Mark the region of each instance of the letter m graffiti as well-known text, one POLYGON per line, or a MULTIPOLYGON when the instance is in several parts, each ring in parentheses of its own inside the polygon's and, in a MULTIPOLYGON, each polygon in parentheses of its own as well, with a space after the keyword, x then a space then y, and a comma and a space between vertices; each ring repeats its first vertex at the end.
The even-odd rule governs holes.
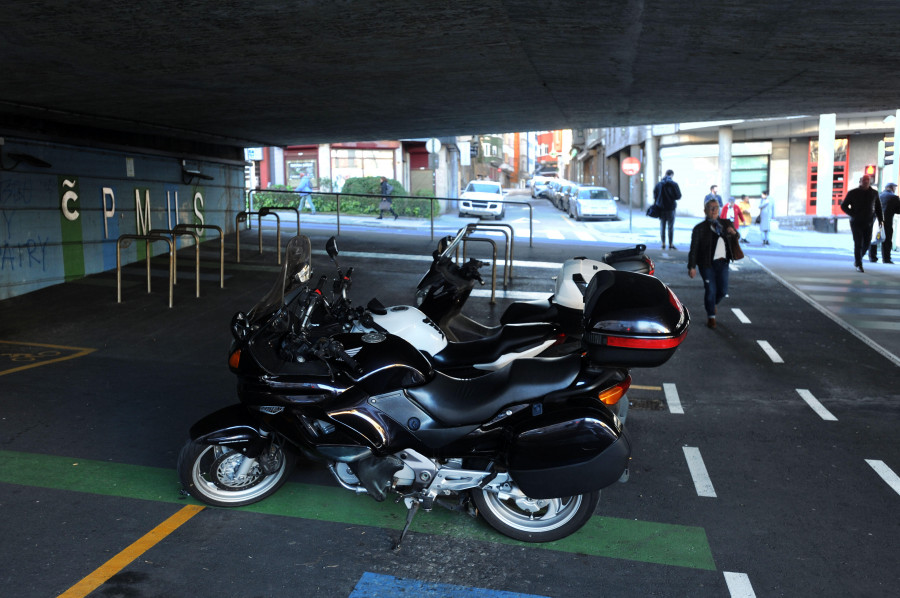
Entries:
POLYGON ((150 190, 145 188, 145 198, 144 205, 142 210, 140 194, 141 189, 135 189, 136 232, 140 235, 147 235, 151 229, 150 190))

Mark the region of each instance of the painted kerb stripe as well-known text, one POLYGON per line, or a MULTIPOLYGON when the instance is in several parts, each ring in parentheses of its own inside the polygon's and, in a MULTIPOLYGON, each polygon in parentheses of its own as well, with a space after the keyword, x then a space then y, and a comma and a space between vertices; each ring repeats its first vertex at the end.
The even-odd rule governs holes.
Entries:
POLYGON ((824 407, 812 394, 808 389, 796 389, 796 391, 805 402, 825 421, 837 421, 837 418, 824 407))
POLYGON ((770 344, 767 341, 761 340, 756 341, 759 345, 772 361, 774 363, 784 363, 783 359, 780 356, 770 344))
POLYGON ((900 477, 889 467, 882 461, 878 460, 871 460, 867 459, 866 461, 891 488, 898 494, 900 494, 900 477))
MULTIPOLYGON (((21 485, 157 501, 184 505, 185 499, 180 493, 180 484, 175 470, 0 450, 0 482, 21 485)), ((561 540, 539 545, 543 549, 706 570, 716 569, 704 528, 595 516, 579 532, 561 540)), ((390 501, 379 503, 368 497, 358 496, 340 488, 291 482, 265 501, 233 510, 401 530, 405 521, 405 508, 390 501)), ((536 545, 516 541, 501 535, 479 520, 441 509, 416 517, 411 528, 415 532, 527 547, 536 545)), ((188 498, 189 503, 202 504, 188 498)))
POLYGON ((705 497, 717 497, 698 448, 685 446, 683 449, 687 462, 698 496, 705 497))
POLYGON ((204 507, 195 505, 186 505, 159 525, 122 551, 58 597, 59 598, 83 598, 92 592, 135 560, 173 532, 195 515, 204 509, 204 507))
POLYGON ((365 572, 348 598, 365 598, 399 596, 422 597, 458 598, 547 598, 542 596, 504 591, 477 588, 399 578, 387 575, 365 572))
POLYGON ((667 404, 671 414, 685 414, 677 391, 676 385, 672 383, 664 383, 663 388, 667 404))
POLYGON ((733 572, 723 572, 729 592, 731 598, 755 598, 755 594, 750 583, 749 578, 746 574, 733 572))

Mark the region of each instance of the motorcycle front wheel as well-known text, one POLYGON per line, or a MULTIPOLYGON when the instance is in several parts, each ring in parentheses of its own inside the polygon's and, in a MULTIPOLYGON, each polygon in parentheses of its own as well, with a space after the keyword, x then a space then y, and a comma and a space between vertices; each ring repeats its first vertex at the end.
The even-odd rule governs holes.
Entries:
POLYGON ((177 467, 181 483, 186 491, 195 498, 210 505, 225 507, 241 506, 257 502, 271 495, 286 482, 296 460, 295 454, 276 446, 268 458, 272 472, 267 474, 258 460, 252 460, 240 453, 226 447, 204 444, 189 440, 180 452, 177 467))
POLYGON ((475 489, 471 491, 472 498, 479 512, 486 522, 501 533, 517 540, 529 542, 548 542, 563 538, 573 533, 582 527, 594 513, 600 498, 600 491, 568 497, 547 499, 534 499, 524 495, 515 484, 507 484, 503 491, 497 493, 484 489, 475 489))

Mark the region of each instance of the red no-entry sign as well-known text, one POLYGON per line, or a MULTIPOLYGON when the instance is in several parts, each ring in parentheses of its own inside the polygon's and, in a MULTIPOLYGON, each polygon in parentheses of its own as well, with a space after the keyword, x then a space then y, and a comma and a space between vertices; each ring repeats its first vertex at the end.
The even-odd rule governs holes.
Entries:
POLYGON ((621 165, 621 169, 623 173, 629 176, 633 176, 640 172, 641 166, 640 159, 633 157, 627 157, 623 159, 621 165))

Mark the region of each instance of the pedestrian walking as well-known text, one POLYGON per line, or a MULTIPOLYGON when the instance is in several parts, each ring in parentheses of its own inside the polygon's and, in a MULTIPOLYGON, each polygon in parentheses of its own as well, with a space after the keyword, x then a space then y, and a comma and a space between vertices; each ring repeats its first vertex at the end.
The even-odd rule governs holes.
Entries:
POLYGON ((705 220, 697 224, 692 230, 690 250, 688 256, 688 274, 693 279, 699 270, 705 287, 704 305, 708 317, 707 326, 712 329, 716 328, 717 304, 728 295, 729 271, 729 263, 735 259, 736 238, 738 234, 730 220, 719 217, 719 208, 716 200, 710 199, 704 205, 705 220))
POLYGON ((301 212, 307 204, 312 215, 316 213, 316 209, 312 200, 311 195, 312 188, 310 182, 310 178, 308 174, 302 171, 300 182, 295 191, 300 192, 300 199, 299 208, 301 212))
POLYGON ((761 192, 761 198, 759 207, 760 212, 757 218, 763 240, 763 245, 769 245, 768 235, 771 227, 771 220, 774 215, 774 203, 770 200, 767 189, 761 192))
MULTIPOLYGON (((891 258, 891 254, 893 242, 893 223, 894 219, 900 212, 900 198, 897 194, 897 183, 887 183, 879 197, 882 206, 883 220, 883 235, 880 241, 882 252, 882 262, 888 264, 893 264, 891 258)), ((874 242, 870 245, 869 254, 870 261, 874 262, 877 261, 877 242, 874 242)))
POLYGON ((662 249, 666 250, 666 229, 669 237, 668 249, 677 250, 673 240, 676 203, 682 196, 679 185, 672 179, 674 172, 670 169, 666 171, 664 178, 659 181, 655 187, 653 193, 655 202, 659 207, 660 233, 661 237, 662 249))
POLYGON ((398 218, 398 214, 392 209, 392 199, 391 195, 393 191, 393 186, 388 181, 386 177, 381 176, 380 192, 382 197, 379 205, 380 213, 377 219, 382 219, 385 211, 388 210, 393 215, 395 220, 398 218))
POLYGON ((704 201, 704 207, 708 201, 713 200, 717 201, 720 209, 723 205, 722 197, 718 193, 718 186, 714 184, 710 186, 710 193, 705 196, 704 201))
POLYGON ((738 236, 741 242, 747 242, 739 233, 741 224, 745 223, 742 207, 738 204, 733 196, 732 196, 722 208, 719 218, 732 221, 734 229, 738 232, 738 236))
POLYGON ((881 203, 877 191, 871 187, 871 178, 867 175, 863 175, 857 188, 848 191, 840 205, 841 209, 850 217, 850 224, 854 245, 854 264, 858 272, 864 272, 862 258, 866 254, 871 243, 873 226, 876 217, 880 225, 884 223, 881 203))

